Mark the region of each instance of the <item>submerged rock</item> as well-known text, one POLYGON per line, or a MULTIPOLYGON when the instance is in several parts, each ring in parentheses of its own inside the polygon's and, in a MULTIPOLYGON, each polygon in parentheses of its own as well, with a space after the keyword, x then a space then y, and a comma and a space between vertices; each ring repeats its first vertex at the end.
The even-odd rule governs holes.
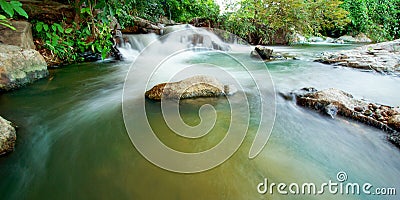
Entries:
POLYGON ((11 127, 11 122, 8 121, 0 116, 0 155, 7 154, 5 153, 12 152, 14 149, 16 138, 16 132, 14 127, 12 125, 11 127))
POLYGON ((296 102, 298 105, 314 109, 330 115, 332 117, 338 115, 350 118, 381 129, 389 133, 388 139, 397 146, 400 147, 400 139, 399 135, 400 129, 400 115, 399 108, 367 102, 362 100, 355 99, 352 95, 337 89, 332 88, 324 90, 318 91, 314 89, 308 91, 303 89, 297 92, 290 92, 296 96, 296 102))
POLYGON ((380 72, 381 73, 387 73, 396 74, 400 75, 400 39, 393 41, 367 45, 350 50, 341 51, 337 52, 324 53, 320 58, 315 61, 320 62, 327 64, 334 64, 347 67, 380 72))
POLYGON ((184 99, 202 97, 216 97, 220 96, 231 95, 236 92, 236 87, 228 85, 224 85, 217 80, 216 78, 208 76, 202 75, 198 75, 179 81, 180 82, 162 83, 157 85, 152 88, 145 93, 145 96, 150 99, 159 101, 163 98, 170 99, 184 99))
POLYGON ((47 65, 43 57, 36 50, 30 49, 21 49, 20 47, 9 45, 4 45, 0 44, 0 91, 6 91, 14 89, 21 87, 38 79, 46 77, 49 73, 47 69, 47 65))

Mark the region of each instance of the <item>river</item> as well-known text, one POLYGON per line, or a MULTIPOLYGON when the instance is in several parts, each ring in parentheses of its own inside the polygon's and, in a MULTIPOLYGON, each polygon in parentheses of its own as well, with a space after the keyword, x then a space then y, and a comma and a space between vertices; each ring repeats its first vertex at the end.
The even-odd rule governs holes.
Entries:
MULTIPOLYGON (((376 187, 394 187, 400 190, 400 150, 385 140, 385 132, 341 117, 334 119, 299 106, 276 95, 276 120, 268 143, 254 160, 248 158, 249 150, 254 138, 257 122, 250 122, 248 133, 239 149, 227 161, 212 169, 198 173, 182 174, 161 169, 144 158, 133 145, 127 133, 122 113, 122 97, 125 78, 133 59, 138 56, 138 51, 127 50, 126 54, 131 54, 133 58, 118 62, 107 60, 102 62, 77 64, 51 70, 50 77, 18 90, 0 95, 0 114, 18 125, 16 150, 12 153, 0 158, 0 195, 2 199, 376 199, 375 195, 333 195, 328 193, 317 195, 285 195, 274 193, 259 194, 256 187, 266 178, 271 182, 287 184, 313 182, 317 185, 331 180, 338 182, 336 175, 339 171, 347 172, 347 182, 363 184, 367 182, 376 187)), ((323 51, 334 51, 353 48, 355 45, 341 45, 315 44, 283 47, 272 47, 276 51, 289 52, 300 59, 268 62, 264 65, 271 75, 276 92, 285 92, 310 86, 319 89, 336 88, 349 92, 357 98, 390 105, 400 105, 398 90, 400 86, 400 78, 346 68, 341 68, 313 62, 314 58, 323 51)), ((171 131, 162 123, 157 123, 163 119, 159 111, 160 103, 146 100, 149 121, 155 129, 161 130, 159 137, 166 144, 178 150, 190 152, 202 151, 216 145, 224 136, 229 110, 223 99, 210 98, 201 100, 214 106, 221 115, 213 134, 202 139, 199 144, 190 140, 167 135, 171 131)), ((233 72, 239 73, 243 70, 229 66, 219 53, 191 52, 173 59, 174 68, 211 59, 215 64, 228 67, 233 72)), ((198 112, 199 106, 188 101, 181 107, 181 117, 189 124, 199 122, 198 112)), ((235 55, 255 63, 247 51, 235 55)), ((139 36, 144 40, 151 41, 155 36, 139 36)), ((399 199, 394 196, 385 196, 384 199, 399 199)))

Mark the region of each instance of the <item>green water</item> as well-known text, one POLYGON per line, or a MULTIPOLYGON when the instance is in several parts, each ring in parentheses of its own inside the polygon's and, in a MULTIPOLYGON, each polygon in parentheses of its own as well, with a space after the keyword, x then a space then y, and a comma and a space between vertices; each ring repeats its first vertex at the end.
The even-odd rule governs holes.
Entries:
MULTIPOLYGON (((299 107, 294 103, 277 97, 277 116, 274 128, 269 141, 260 154, 254 159, 248 159, 248 152, 254 138, 257 118, 251 122, 247 136, 238 151, 223 164, 213 169, 195 174, 183 174, 166 171, 150 163, 139 154, 130 140, 124 126, 121 104, 124 79, 131 63, 127 62, 104 62, 74 65, 51 71, 51 76, 25 88, 0 95, 0 115, 16 123, 19 127, 15 152, 0 158, 0 199, 377 199, 372 195, 292 195, 268 194, 262 195, 257 192, 257 186, 264 178, 277 183, 294 183, 314 182, 318 184, 331 180, 336 181, 336 174, 340 171, 345 171, 348 175, 348 182, 369 182, 375 186, 400 188, 400 151, 385 140, 385 132, 342 118, 333 119, 299 107)), ((356 97, 393 105, 400 105, 400 97, 398 93, 400 83, 399 78, 335 67, 312 62, 313 56, 322 50, 335 50, 350 47, 336 46, 301 46, 284 48, 288 51, 297 53, 301 60, 276 61, 265 64, 271 73, 277 92, 287 92, 292 90, 311 86, 321 89, 333 87, 352 93, 356 97)), ((215 129, 210 134, 196 142, 173 135, 162 122, 159 110, 159 103, 146 101, 149 121, 153 128, 162 132, 158 136, 164 143, 175 149, 188 152, 195 152, 210 148, 223 138, 229 118, 228 113, 229 109, 224 98, 214 99, 200 100, 214 106, 219 114, 215 129)), ((199 106, 188 101, 181 104, 181 115, 186 123, 194 125, 200 121, 197 113, 199 106)), ((222 65, 226 64, 218 55, 208 54, 193 54, 192 57, 182 58, 180 64, 195 63, 204 60, 212 60, 222 65)), ((399 199, 395 196, 378 197, 388 199, 399 199)), ((238 56, 247 57, 248 53, 238 56)))

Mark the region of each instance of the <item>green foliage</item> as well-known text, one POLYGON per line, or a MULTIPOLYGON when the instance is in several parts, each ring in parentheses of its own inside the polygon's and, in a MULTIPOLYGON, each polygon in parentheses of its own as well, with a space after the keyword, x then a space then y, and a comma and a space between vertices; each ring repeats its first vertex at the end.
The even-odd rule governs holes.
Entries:
POLYGON ((312 34, 317 35, 320 33, 327 36, 340 36, 336 34, 340 34, 350 22, 350 20, 348 17, 348 12, 339 6, 343 3, 341 1, 333 0, 321 0, 317 1, 307 2, 308 20, 310 20, 310 24, 312 27, 312 34))
MULTIPOLYGON (((105 1, 107 0, 93 1, 88 0, 84 2, 86 3, 91 2, 90 5, 94 5, 95 8, 101 10, 100 17, 103 22, 108 22, 108 16, 113 16, 117 18, 122 27, 130 26, 134 24, 135 17, 143 18, 155 22, 159 20, 160 16, 164 15, 164 7, 162 3, 165 1, 159 0, 150 0, 146 1, 136 0, 128 0, 124 1, 116 0, 111 0, 105 1)), ((87 13, 87 10, 83 11, 87 13)))
POLYGON ((7 17, 1 14, 0 15, 0 25, 4 26, 13 30, 16 30, 15 27, 13 27, 11 23, 8 21, 7 17))
POLYGON ((12 1, 8 2, 4 0, 0 0, 0 5, 3 11, 11 18, 13 17, 15 12, 22 16, 26 18, 28 18, 28 16, 26 12, 22 9, 22 4, 18 1, 12 1))
POLYGON ((103 59, 105 58, 110 50, 111 44, 109 31, 109 27, 104 24, 97 24, 96 29, 100 31, 98 37, 101 37, 101 39, 95 39, 92 34, 91 28, 92 28, 90 23, 82 24, 78 26, 74 23, 72 27, 65 27, 65 24, 55 23, 51 25, 46 24, 43 22, 36 22, 34 32, 37 37, 42 38, 44 43, 43 47, 51 51, 51 53, 55 55, 64 62, 69 63, 80 61, 83 59, 79 57, 79 53, 88 52, 86 51, 96 52, 101 54, 103 59))
POLYGON ((347 31, 355 35, 361 32, 365 33, 375 41, 379 41, 390 40, 400 37, 400 0, 384 0, 386 1, 378 0, 344 0, 342 7, 347 10, 350 14, 351 24, 347 27, 347 31))
POLYGON ((13 15, 16 13, 23 17, 28 18, 28 16, 26 12, 22 9, 22 5, 19 1, 15 1, 13 0, 9 2, 8 2, 4 0, 0 0, 0 8, 1 6, 0 13, 0 24, 13 30, 15 30, 15 26, 14 28, 11 23, 8 21, 7 17, 11 18, 15 16, 13 15))
POLYGON ((216 20, 219 14, 219 6, 212 0, 146 0, 148 1, 132 0, 123 1, 117 0, 112 0, 108 1, 98 1, 96 6, 102 9, 106 13, 111 16, 115 16, 123 27, 134 25, 135 16, 155 22, 158 22, 162 16, 164 16, 175 21, 185 23, 190 21, 194 18, 205 18, 211 20, 216 20))
POLYGON ((80 2, 86 6, 82 6, 78 13, 82 19, 80 23, 66 24, 65 22, 59 23, 47 24, 43 22, 34 22, 34 32, 35 36, 42 39, 43 43, 42 48, 48 49, 54 57, 60 59, 62 63, 70 63, 82 61, 82 58, 78 55, 81 53, 88 52, 99 53, 103 59, 106 58, 111 49, 112 45, 111 32, 109 16, 113 11, 105 1, 99 1, 99 2, 87 0, 80 2), (97 12, 100 7, 101 12, 97 12))
POLYGON ((279 42, 280 43, 286 43, 290 40, 290 36, 295 32, 299 32, 308 35, 317 34, 321 31, 335 27, 343 27, 349 22, 347 18, 347 12, 339 7, 340 2, 336 0, 282 0, 278 2, 273 0, 243 0, 235 4, 231 5, 230 9, 236 9, 236 11, 225 14, 221 19, 222 27, 244 38, 253 43, 259 43, 263 44, 279 42))
POLYGON ((195 18, 203 18, 211 20, 216 20, 219 14, 219 7, 214 0, 166 0, 165 10, 170 13, 169 18, 179 22, 188 22, 195 18))

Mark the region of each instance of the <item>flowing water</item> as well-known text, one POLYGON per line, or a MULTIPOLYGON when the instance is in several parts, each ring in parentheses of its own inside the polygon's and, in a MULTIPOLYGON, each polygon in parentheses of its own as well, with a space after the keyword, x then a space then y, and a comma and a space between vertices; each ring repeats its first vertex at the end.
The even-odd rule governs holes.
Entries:
MULTIPOLYGON (((150 163, 135 149, 126 131, 121 108, 124 79, 139 50, 155 39, 154 35, 129 36, 136 49, 125 49, 124 53, 132 58, 122 62, 107 61, 73 65, 51 71, 51 76, 32 85, 0 96, 0 115, 18 124, 16 151, 0 158, 0 199, 376 199, 375 195, 330 195, 326 190, 324 195, 279 195, 275 190, 273 195, 268 193, 263 195, 257 192, 257 185, 267 177, 269 182, 282 183, 298 183, 313 182, 317 185, 331 180, 337 182, 336 174, 341 170, 348 174, 347 182, 364 183, 368 182, 377 187, 394 187, 400 190, 400 150, 385 140, 385 133, 377 129, 339 117, 334 119, 298 106, 277 96, 276 101, 276 120, 269 142, 255 159, 249 159, 248 154, 255 132, 257 118, 251 122, 247 136, 237 152, 223 164, 211 170, 194 174, 181 174, 164 170, 150 163)), ((300 59, 269 62, 265 66, 270 72, 277 92, 285 92, 310 86, 320 89, 333 87, 352 93, 355 97, 390 105, 400 105, 399 89, 400 78, 345 68, 338 68, 311 61, 322 51, 334 51, 355 47, 342 45, 309 45, 288 47, 273 47, 278 50, 289 52, 300 59)), ((217 144, 224 136, 229 119, 225 112, 230 110, 223 98, 199 99, 200 102, 212 104, 222 117, 218 118, 215 129, 199 143, 169 135, 170 131, 162 122, 158 102, 146 101, 149 121, 153 128, 163 133, 157 136, 166 144, 180 151, 195 152, 205 150, 217 144)), ((191 51, 174 59, 172 64, 176 68, 210 59, 216 64, 227 67, 231 72, 240 74, 242 69, 237 69, 228 64, 221 54, 191 51)), ((181 115, 186 123, 194 125, 199 122, 198 103, 188 100, 181 105, 181 115)), ((249 58, 249 52, 235 54, 252 62, 259 62, 249 58)), ((257 101, 250 101, 251 107, 257 108, 257 101)), ((399 199, 395 196, 385 196, 384 199, 399 199)), ((256 113, 261 111, 252 109, 256 113)))

